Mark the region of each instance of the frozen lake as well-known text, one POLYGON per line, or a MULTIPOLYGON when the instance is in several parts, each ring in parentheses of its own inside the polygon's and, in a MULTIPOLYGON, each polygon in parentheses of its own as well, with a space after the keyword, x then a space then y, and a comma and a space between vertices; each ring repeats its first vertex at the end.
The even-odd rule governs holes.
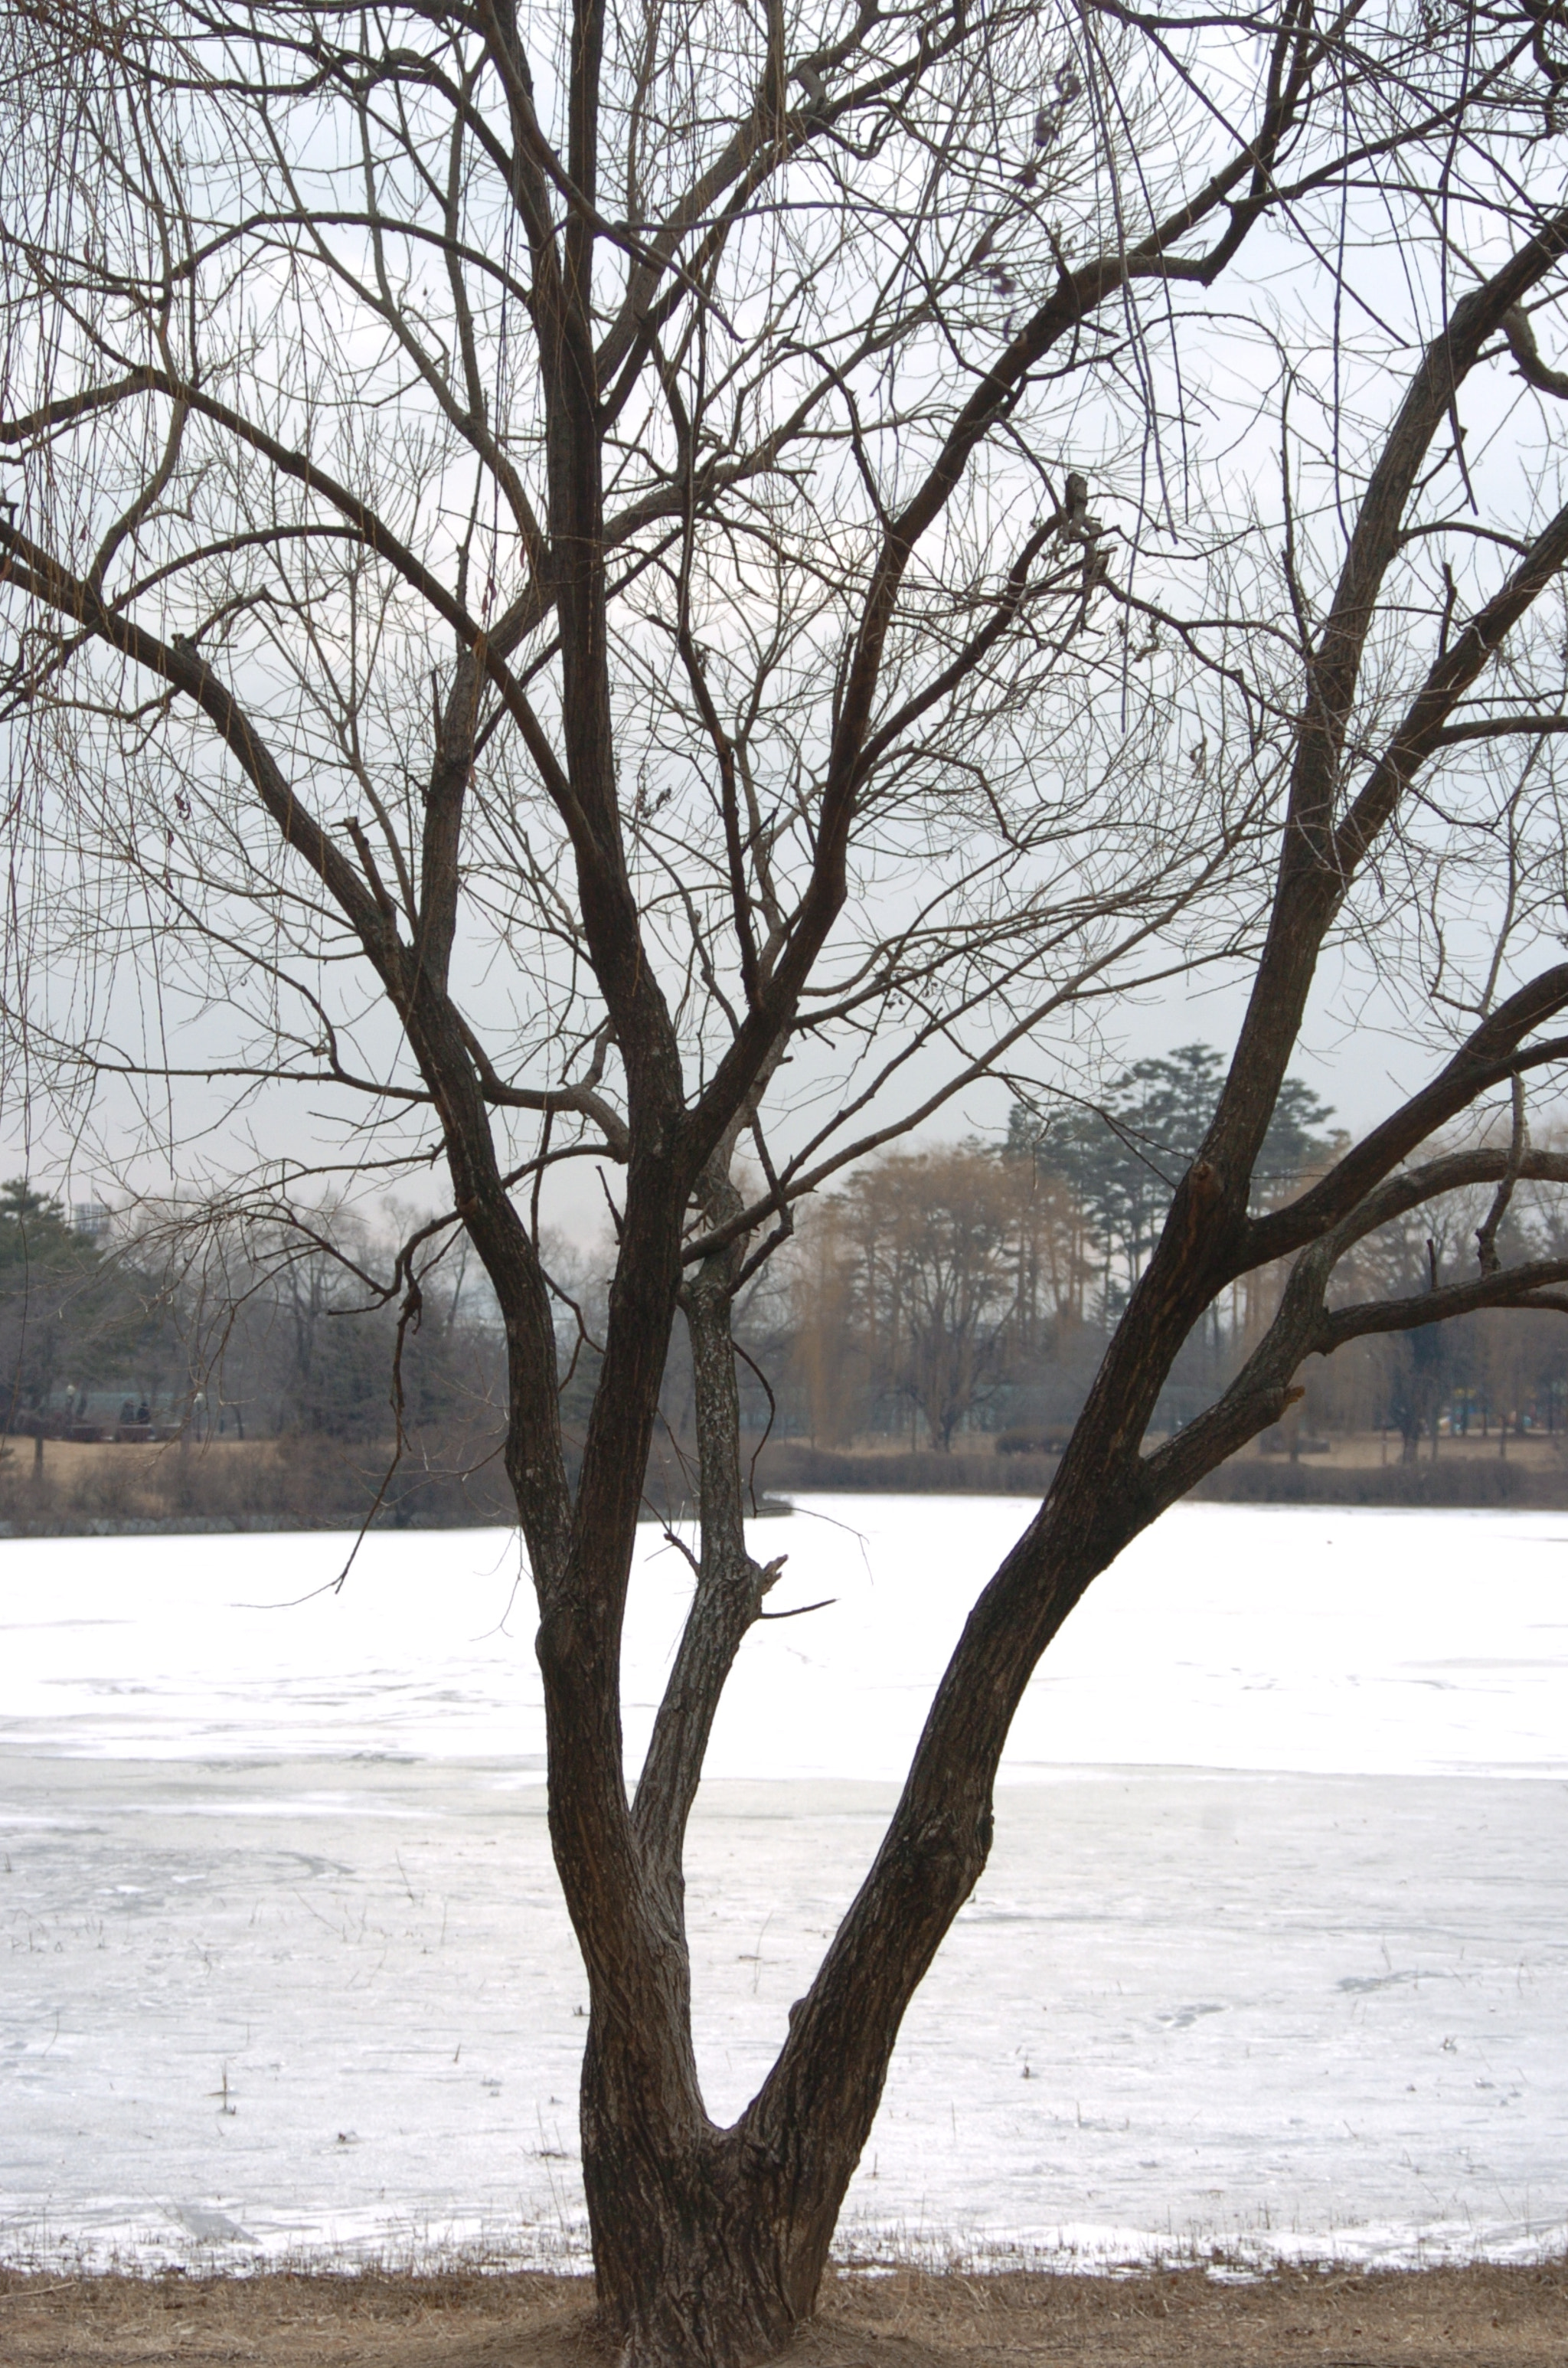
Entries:
MULTIPOLYGON (((1217 2240, 1246 2254, 1527 2255, 1568 2238, 1568 1516, 1178 1508, 1099 1582, 1041 1667, 1012 1738, 992 1864, 912 2011, 846 2220, 848 2241, 994 2253, 1021 2243, 1119 2260, 1217 2240)), ((9 1543, 0 1548, 0 2252, 35 2260, 430 2253, 477 2244, 518 2260, 581 2258, 574 2105, 585 1996, 544 1835, 540 1698, 514 1543, 497 1531, 379 1536, 334 1595, 346 1541, 308 1535, 9 1543)), ((753 1633, 721 1716, 693 1837, 690 1897, 700 2053, 712 2111, 727 2119, 758 2080, 817 1952, 863 1873, 930 1690, 976 1586, 1029 1514, 1022 1501, 827 1497, 763 1529, 766 1553, 790 1552, 777 1606, 833 1597, 830 1609, 753 1633)), ((628 1749, 641 1751, 685 1592, 684 1564, 649 1531, 628 1635, 628 1749)))

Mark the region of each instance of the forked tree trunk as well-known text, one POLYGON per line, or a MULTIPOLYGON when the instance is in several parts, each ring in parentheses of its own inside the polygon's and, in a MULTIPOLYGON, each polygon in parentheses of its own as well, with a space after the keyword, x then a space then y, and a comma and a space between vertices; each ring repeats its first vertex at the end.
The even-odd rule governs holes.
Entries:
MULTIPOLYGON (((764 2086, 733 2129, 715 2129, 702 2108, 692 2052, 681 1861, 684 1836, 722 1687, 778 1567, 752 1561, 743 1533, 733 1360, 729 1339, 730 1277, 722 1261, 708 1261, 684 1295, 697 1375, 703 1520, 694 1596, 631 1812, 625 1911, 617 1921, 581 1917, 593 2006, 581 2100, 584 2167, 602 2312, 631 2368, 744 2368, 775 2356, 813 2308, 842 2201, 871 2128, 903 2016, 990 1854, 994 1782, 1013 1715, 1041 1654, 1089 1583, 1166 1502, 1127 1446, 1141 1437, 1170 1360, 1146 1332, 1174 1321, 1168 1284, 1147 1280, 1107 1362, 1046 1504, 974 1604, 931 1706, 902 1795, 868 1876, 840 1925, 764 2086)), ((1201 1172, 1177 1192, 1176 1238, 1196 1241, 1191 1214, 1213 1187, 1201 1172)), ((1248 1434, 1280 1417, 1287 1393, 1253 1390, 1248 1434)), ((568 1853, 562 1861, 569 1897, 585 1896, 594 1871, 568 1853)), ((570 1804, 552 1796, 552 1819, 570 1828, 570 1804)))
MULTIPOLYGON (((776 2356, 813 2310, 844 2196, 870 2131, 903 2016, 943 1938, 983 1869, 991 1842, 991 1788, 1022 1672, 1017 1604, 994 1596, 973 1615, 965 1636, 971 1656, 990 1665, 989 1706, 976 1716, 960 1682, 939 1691, 903 1799, 870 1871, 806 1997, 790 2009, 789 2037, 765 2086, 732 2129, 717 2129, 702 2110, 692 2052, 679 1847, 719 1688, 777 1570, 722 1552, 722 1522, 708 1531, 694 1600, 634 1807, 642 1910, 658 1927, 660 1945, 590 1967, 592 2012, 581 2088, 583 2162, 601 2312, 630 2368, 747 2368, 776 2356)), ((701 1335, 722 1312, 718 1298, 706 1309, 689 1306, 699 1372, 733 1370, 710 1361, 701 1335)), ((1065 1617, 1069 1588, 1030 1623, 1040 1640, 1065 1617)))
POLYGON ((618 2079, 599 2037, 591 2030, 581 2089, 583 2159, 600 2310, 608 2329, 623 2343, 627 2368, 751 2368, 782 2351, 814 2305, 845 2188, 854 2169, 834 2150, 807 2146, 787 2194, 753 2157, 742 2127, 726 2134, 708 2126, 679 2146, 661 2127, 657 2102, 618 2079))
MULTIPOLYGON (((767 2081, 731 2130, 668 2109, 671 2094, 686 2094, 685 2032, 668 2016, 669 1995, 600 1985, 583 2073, 581 2140, 600 2305, 607 2328, 624 2344, 625 2368, 748 2368, 776 2356, 813 2311, 844 2197, 870 2132, 902 2020, 942 1940, 983 1869, 991 1842, 991 1783, 1015 1689, 997 1687, 994 1715, 968 1721, 954 1691, 934 1707, 913 1776, 875 1861, 807 1997, 791 2009, 790 2034, 767 2081), (668 2037, 663 2061, 649 2062, 649 2031, 661 2023, 668 2037)), ((1010 1622, 1006 1604, 980 1623, 979 1653, 994 1652, 1010 1622)))
MULTIPOLYGON (((681 1296, 691 1340, 699 1451, 700 1532, 694 1594, 631 1811, 639 1912, 628 1924, 657 1937, 589 1963, 591 2017, 582 2078, 582 2158, 601 2312, 630 2368, 743 2368, 776 2356, 813 2309, 840 2208, 875 2112, 899 2021, 913 1989, 912 1959, 867 1957, 847 1975, 857 2009, 845 2019, 845 1985, 791 2010, 791 2035, 772 2078, 734 2127, 721 2131, 703 2110, 693 2057, 682 1861, 686 1831, 722 1687, 785 1558, 759 1565, 747 1551, 731 1305, 740 1245, 705 1261, 681 1296)), ((727 1144, 705 1174, 700 1193, 709 1223, 722 1223, 742 1204, 726 1174, 727 1144)), ((939 1919, 938 1939, 984 1862, 980 1850, 939 1919)))
POLYGON ((868 1908, 856 1948, 830 1954, 828 1975, 791 2012, 791 2038, 760 2094, 733 2128, 672 2121, 665 2100, 679 2080, 678 2043, 662 2074, 649 2078, 645 2038, 661 2003, 652 1999, 629 2045, 607 2034, 608 2013, 591 2022, 582 2081, 581 2142, 599 2305, 606 2329, 622 2343, 625 2368, 752 2368, 777 2356, 813 2312, 845 2194, 871 2128, 902 2017, 937 1945, 983 1869, 990 1838, 990 1814, 971 1822, 967 1850, 953 1852, 941 1837, 903 1835, 882 1854, 861 1896, 868 1908), (924 1914, 900 1915, 900 1893, 922 1892, 924 1914))

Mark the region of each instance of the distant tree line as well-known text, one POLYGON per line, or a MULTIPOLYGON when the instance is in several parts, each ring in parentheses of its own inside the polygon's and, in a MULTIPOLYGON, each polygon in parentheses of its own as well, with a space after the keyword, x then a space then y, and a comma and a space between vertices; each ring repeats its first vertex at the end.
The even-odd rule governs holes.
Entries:
POLYGON ((415 1429, 469 1418, 490 1404, 496 1354, 487 1295, 459 1256, 425 1290, 419 1315, 397 1354, 399 1306, 363 1280, 380 1247, 362 1221, 343 1211, 321 1212, 312 1227, 195 1225, 185 1210, 142 1210, 100 1233, 74 1226, 58 1201, 16 1178, 0 1188, 0 1429, 15 1433, 149 1429, 239 1440, 302 1436, 381 1441, 393 1427, 392 1395, 396 1364, 407 1422, 415 1429))
MULTIPOLYGON (((897 1152, 868 1164, 807 1211, 796 1240, 745 1294, 735 1322, 747 1429, 835 1450, 862 1441, 948 1452, 957 1444, 1050 1454, 1076 1418, 1112 1325, 1143 1267, 1213 1110, 1221 1056, 1198 1042, 1129 1066, 1097 1104, 1043 1110, 1014 1102, 1004 1138, 897 1152)), ((188 1210, 142 1210, 97 1233, 74 1225, 58 1201, 16 1178, 0 1189, 0 1427, 6 1434, 275 1442, 342 1447, 364 1481, 402 1423, 406 1464, 392 1498, 436 1476, 463 1478, 480 1512, 496 1492, 474 1481, 494 1459, 503 1419, 505 1350, 487 1285, 459 1247, 424 1274, 415 1322, 378 1280, 393 1258, 392 1233, 343 1208, 269 1225, 192 1222, 188 1210)), ((1476 1317, 1372 1340, 1313 1370, 1285 1446, 1333 1429, 1386 1428, 1408 1462, 1449 1431, 1568 1428, 1568 1342, 1548 1314, 1476 1317)), ((1266 1269, 1239 1284, 1182 1352, 1156 1413, 1156 1428, 1176 1429, 1213 1399, 1273 1316, 1283 1277, 1266 1269)), ((1457 1203, 1440 1239, 1415 1223, 1382 1229, 1346 1265, 1345 1284, 1359 1297, 1397 1296, 1452 1277, 1472 1261, 1484 1193, 1472 1212, 1457 1203)), ((597 1381, 608 1266, 557 1239, 544 1245, 557 1294, 567 1439, 579 1427, 597 1381)), ((1284 1087, 1254 1183, 1260 1208, 1287 1201, 1340 1150, 1330 1110, 1299 1079, 1284 1087)), ((689 1350, 678 1328, 667 1368, 650 1487, 663 1508, 686 1498, 694 1408, 689 1350)), ((1550 1205, 1522 1190, 1509 1208, 1507 1255, 1562 1253, 1550 1205)))
MULTIPOLYGON (((1197 1153, 1212 1113, 1224 1064, 1213 1049, 1197 1042, 1128 1067, 1097 1104, 1042 1110, 1014 1102, 1005 1140, 896 1153, 861 1169, 841 1192, 814 1205, 782 1280, 751 1309, 742 1328, 756 1359, 772 1368, 778 1429, 830 1448, 877 1437, 946 1452, 960 1440, 1051 1452, 1076 1417, 1114 1322, 1151 1255, 1181 1175, 1197 1153)), ((1323 1429, 1388 1429, 1409 1461, 1447 1418, 1455 1429, 1562 1429, 1568 1392, 1568 1338, 1552 1315, 1505 1321, 1492 1314, 1368 1342, 1305 1372, 1306 1396, 1284 1443, 1290 1450, 1323 1429)), ((1219 1395, 1274 1315, 1285 1274, 1263 1269, 1219 1301, 1176 1361, 1156 1412, 1155 1428, 1177 1429, 1219 1395)), ((1429 1218, 1380 1229, 1343 1266, 1341 1289, 1349 1297, 1400 1296, 1472 1270, 1489 1193, 1452 1207, 1442 1237, 1428 1236, 1429 1218)), ((1301 1079, 1285 1081, 1253 1180, 1259 1212, 1288 1202, 1344 1149, 1330 1110, 1301 1079)), ((1507 1255, 1560 1255, 1559 1224, 1546 1198, 1525 1190, 1509 1205, 1507 1255)))

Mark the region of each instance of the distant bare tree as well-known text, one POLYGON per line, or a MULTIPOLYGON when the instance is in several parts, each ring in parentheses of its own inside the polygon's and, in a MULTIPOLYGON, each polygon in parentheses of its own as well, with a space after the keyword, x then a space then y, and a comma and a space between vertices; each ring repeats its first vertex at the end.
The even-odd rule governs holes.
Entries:
POLYGON ((846 1236, 841 1196, 827 1196, 804 1207, 788 1258, 778 1264, 789 1279, 789 1370, 799 1396, 804 1426, 812 1444, 831 1449, 847 1444, 867 1423, 871 1382, 856 1304, 852 1247, 846 1236))
POLYGON ((1451 1189, 1568 1178, 1527 1130, 1411 1166, 1431 1132, 1560 1057, 1562 844, 1552 756, 1564 718, 1554 329, 1568 218, 1549 200, 1565 60, 1551 12, 1393 1, 1323 18, 1300 0, 1193 17, 1009 0, 536 6, 54 3, 6 17, 4 442, 17 471, 1 519, 13 753, 6 985, 15 1091, 134 1112, 198 1183, 227 1164, 274 1207, 305 1167, 375 1182, 440 1174, 444 1201, 380 1284, 406 1311, 440 1242, 464 1227, 499 1304, 509 1355, 507 1465, 540 1603, 553 1848, 592 1994, 582 2094, 583 2161, 602 2307, 632 2367, 762 2359, 809 2314, 905 2008, 987 1856, 997 1761, 1022 1689, 1074 1602, 1132 1535, 1286 1406, 1305 1357, 1479 1306, 1556 1304, 1568 1259, 1504 1260, 1490 1216, 1470 1279, 1370 1304, 1335 1298, 1335 1267, 1364 1235, 1451 1189), (728 2130, 710 2120, 695 2071, 682 1842, 724 1679, 779 1573, 746 1547, 730 1308, 807 1194, 990 1076, 1094 1103, 1121 996, 1220 962, 1250 966, 1250 1001, 1204 1142, 1181 1172, 1045 1506, 973 1603, 882 1843, 757 2095, 728 2130), (1404 981, 1411 1038, 1448 1047, 1430 1082, 1285 1205, 1253 1214, 1253 1178, 1325 948, 1404 981), (701 1519, 690 1611, 634 1792, 623 1770, 619 1654, 640 1497, 676 1311, 693 1354, 701 1519), (617 1252, 575 1491, 561 1432, 562 1283, 543 1251, 540 1178, 584 1158, 616 1172, 617 1252), (1294 1259, 1273 1324, 1216 1405, 1147 1454, 1147 1423, 1181 1345, 1244 1272, 1294 1259))
POLYGON ((949 1452, 957 1428, 1004 1382, 1022 1303, 1024 1253, 1016 1178, 1000 1160, 977 1148, 951 1147, 942 1152, 889 1155, 859 1172, 843 1196, 843 1235, 851 1251, 851 1288, 869 1386, 877 1395, 902 1397, 924 1419, 933 1449, 949 1452))

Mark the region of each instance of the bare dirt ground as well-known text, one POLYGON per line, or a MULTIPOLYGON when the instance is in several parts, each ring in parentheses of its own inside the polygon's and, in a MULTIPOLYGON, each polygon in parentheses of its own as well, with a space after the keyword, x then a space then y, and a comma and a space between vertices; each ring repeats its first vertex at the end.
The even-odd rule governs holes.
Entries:
MULTIPOLYGON (((1568 2262, 1536 2268, 1477 2268, 1404 2274, 1290 2272, 1244 2285, 1218 2283, 1199 2270, 1115 2280, 1045 2274, 836 2276, 824 2291, 821 2314, 789 2355, 805 2368, 1521 2368, 1568 2363, 1568 2262)), ((539 2276, 267 2275, 253 2280, 106 2277, 62 2281, 0 2274, 0 2362, 16 2368, 144 2368, 173 2362, 184 2368, 597 2368, 614 2356, 598 2333, 585 2281, 539 2276)))

